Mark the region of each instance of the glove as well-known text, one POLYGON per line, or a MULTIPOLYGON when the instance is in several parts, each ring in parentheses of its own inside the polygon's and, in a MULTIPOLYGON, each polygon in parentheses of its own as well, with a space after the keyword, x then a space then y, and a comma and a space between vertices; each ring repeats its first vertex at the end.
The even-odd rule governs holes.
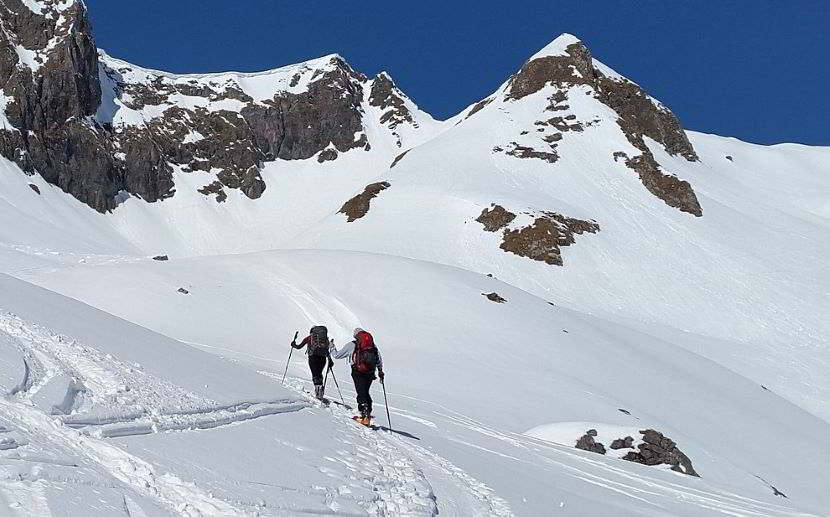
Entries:
POLYGON ((379 371, 378 374, 378 376, 382 384, 384 382, 385 374, 383 371, 379 371))
POLYGON ((297 349, 299 348, 297 344, 296 345, 296 341, 292 341, 290 344, 291 347, 295 349, 297 349))

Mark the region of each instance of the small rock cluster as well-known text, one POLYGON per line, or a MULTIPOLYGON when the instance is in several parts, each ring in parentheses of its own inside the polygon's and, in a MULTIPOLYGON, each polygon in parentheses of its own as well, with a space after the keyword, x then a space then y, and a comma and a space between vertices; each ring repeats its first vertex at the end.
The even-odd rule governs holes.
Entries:
POLYGON ((558 265, 563 265, 560 248, 573 244, 575 240, 574 235, 581 235, 585 233, 595 233, 599 231, 599 225, 595 222, 571 218, 552 212, 542 212, 534 214, 535 219, 533 223, 517 229, 507 228, 517 216, 500 205, 493 204, 488 208, 484 209, 476 220, 484 226, 485 231, 494 232, 502 230, 503 240, 500 246, 502 250, 549 264, 558 265))
POLYGON ((343 214, 347 216, 347 222, 352 222, 365 216, 369 212, 371 200, 377 196, 381 192, 391 186, 389 182, 384 181, 371 184, 366 186, 364 191, 350 199, 343 205, 338 213, 343 214))
MULTIPOLYGON (((671 466, 671 470, 693 476, 699 477, 692 464, 691 460, 681 451, 677 447, 676 443, 659 432, 652 429, 640 430, 643 442, 637 445, 637 451, 633 450, 627 453, 622 459, 650 466, 665 464, 671 466)), ((594 439, 597 435, 596 429, 589 429, 576 443, 576 448, 601 454, 606 454, 606 449, 604 445, 594 439)), ((630 436, 612 440, 610 448, 615 450, 624 449, 634 449, 634 438, 630 436)))
POLYGON ((507 300, 499 295, 499 294, 495 292, 488 293, 490 294, 483 293, 481 294, 491 301, 498 303, 506 303, 507 300))

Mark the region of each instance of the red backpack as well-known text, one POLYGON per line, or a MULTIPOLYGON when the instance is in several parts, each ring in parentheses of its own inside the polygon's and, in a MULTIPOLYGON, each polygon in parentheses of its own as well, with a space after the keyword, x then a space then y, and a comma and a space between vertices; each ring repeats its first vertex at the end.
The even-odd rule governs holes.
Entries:
POLYGON ((358 372, 363 374, 374 373, 379 361, 379 355, 371 334, 365 331, 360 331, 355 338, 355 351, 353 352, 352 359, 353 368, 358 372))

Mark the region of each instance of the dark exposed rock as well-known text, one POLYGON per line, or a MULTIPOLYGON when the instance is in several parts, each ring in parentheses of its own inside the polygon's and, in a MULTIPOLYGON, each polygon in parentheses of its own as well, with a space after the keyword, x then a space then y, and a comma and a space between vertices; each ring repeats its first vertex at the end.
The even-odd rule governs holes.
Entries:
POLYGON ((598 431, 597 433, 596 429, 590 429, 585 433, 588 435, 594 437, 598 436, 598 431))
POLYGON ((699 217, 702 216, 702 210, 691 186, 687 181, 681 180, 672 175, 667 175, 663 173, 650 151, 646 150, 639 156, 625 160, 626 165, 637 172, 643 185, 653 194, 670 206, 699 217))
MULTIPOLYGON (((5 114, 14 129, 0 130, 0 153, 30 174, 35 173, 99 211, 115 209, 118 192, 127 192, 152 203, 174 195, 173 170, 218 172, 215 179, 224 187, 238 189, 253 200, 261 196, 266 186, 259 173, 264 161, 304 159, 317 155, 325 160, 354 148, 370 148, 362 123, 363 84, 369 81, 336 55, 315 71, 305 93, 276 92, 273 98, 256 103, 235 84, 177 80, 152 72, 141 82, 127 81, 131 66, 100 61, 83 2, 77 0, 60 9, 50 0, 42 14, 35 14, 19 0, 0 0, 0 87, 9 100, 5 114), (114 108, 113 97, 129 109, 157 107, 162 116, 148 117, 142 125, 114 124, 106 118, 114 108), (209 102, 232 101, 242 103, 241 111, 179 107, 175 96, 201 97, 209 102), (21 63, 14 45, 25 47, 35 55, 35 71, 21 63), (104 101, 107 109, 97 112, 104 101)), ((400 118, 407 116, 392 85, 385 100, 400 118)), ((227 195, 214 184, 207 190, 222 201, 227 195)), ((309 69, 302 69, 290 81, 294 88, 309 69)), ((383 81, 376 81, 378 100, 383 81)))
POLYGON ((643 442, 638 447, 640 452, 630 452, 625 455, 623 459, 647 465, 656 465, 665 464, 670 465, 672 470, 697 477, 699 476, 693 467, 690 459, 681 451, 676 446, 675 442, 666 437, 661 433, 652 429, 639 431, 643 436, 643 442))
POLYGON ((101 101, 101 91, 98 79, 98 57, 83 3, 77 0, 59 12, 51 4, 43 15, 35 14, 19 0, 3 0, 0 4, 0 23, 4 27, 0 39, 0 82, 4 95, 12 99, 4 113, 15 130, 0 130, 0 154, 16 163, 27 173, 38 172, 48 182, 56 185, 83 201, 100 209, 112 208, 113 199, 120 186, 114 179, 117 172, 112 162, 110 146, 98 138, 96 126, 86 118, 94 115, 101 101), (16 44, 30 51, 35 55, 33 69, 21 62, 15 48, 16 44))
MULTIPOLYGON (((639 174, 641 180, 648 190, 671 206, 698 216, 702 216, 702 211, 691 185, 672 176, 663 173, 646 144, 643 137, 648 137, 663 145, 666 152, 672 155, 680 155, 690 161, 697 161, 698 157, 678 120, 672 112, 647 95, 641 87, 627 80, 607 77, 594 66, 590 51, 580 41, 566 47, 566 55, 542 57, 530 60, 509 81, 506 99, 517 100, 537 92, 550 83, 560 89, 550 97, 551 104, 547 109, 551 111, 562 111, 568 108, 563 103, 567 97, 565 90, 576 85, 588 85, 593 89, 595 97, 618 114, 617 122, 631 144, 644 154, 632 158, 626 163, 639 174)), ((564 117, 555 117, 536 124, 553 126, 560 131, 582 131, 583 124, 567 122, 576 118, 572 115, 564 117)), ((529 155, 528 151, 514 149, 513 153, 529 155)))
POLYGON ((341 208, 339 212, 347 216, 347 222, 352 222, 365 216, 368 212, 370 208, 370 201, 374 198, 382 191, 390 187, 390 183, 384 181, 371 184, 366 186, 363 192, 348 200, 341 208))
POLYGON ((725 158, 730 161, 733 161, 733 157, 730 155, 726 155, 725 158))
POLYGON ((410 112, 406 106, 401 93, 392 80, 386 73, 380 73, 374 79, 370 93, 369 105, 378 107, 382 110, 386 110, 380 118, 380 122, 385 125, 387 122, 390 129, 394 129, 400 124, 406 122, 412 123, 414 127, 418 127, 414 121, 410 112))
POLYGON ((671 111, 655 102, 641 87, 629 81, 623 81, 607 78, 597 71, 597 88, 599 100, 610 107, 619 115, 618 122, 630 142, 641 151, 648 150, 642 138, 646 136, 662 144, 667 153, 674 155, 681 155, 689 161, 697 161, 698 158, 679 121, 671 111))
POLYGON ((308 91, 300 94, 280 93, 269 103, 269 107, 251 106, 242 109, 242 116, 251 128, 255 137, 255 142, 268 160, 279 159, 307 159, 324 149, 330 144, 339 152, 366 146, 365 134, 360 139, 355 136, 363 131, 360 102, 363 96, 361 81, 366 77, 356 72, 340 57, 332 57, 333 70, 321 73, 318 78, 310 83, 308 91))
POLYGON ((398 162, 404 158, 404 156, 412 149, 408 149, 397 156, 396 157, 390 165, 390 169, 394 167, 398 162))
POLYGON ((587 451, 601 454, 605 454, 606 450, 603 444, 595 441, 594 438, 597 435, 596 430, 590 430, 576 442, 576 448, 587 451))
POLYGON ((322 151, 318 154, 317 162, 322 163, 326 161, 332 161, 336 159, 338 155, 337 151, 333 149, 326 149, 322 151))
POLYGON ((516 217, 516 215, 508 211, 500 205, 492 204, 490 208, 485 208, 476 220, 484 226, 485 231, 494 232, 507 227, 516 217))
POLYGON ((599 231, 599 225, 594 222, 570 218, 551 212, 546 212, 535 219, 534 224, 515 230, 505 229, 503 241, 500 247, 505 251, 554 265, 563 265, 560 248, 575 243, 574 235, 580 235, 584 233, 595 233, 599 231))
POLYGON ((168 261, 169 259, 168 255, 158 255, 153 257, 153 260, 160 261, 168 261))
POLYGON ((34 184, 28 183, 29 187, 36 193, 40 196, 41 192, 38 186, 34 184))
POLYGON ((474 105, 470 110, 466 116, 465 119, 470 117, 485 107, 493 101, 493 97, 488 99, 484 99, 474 105))
POLYGON ((185 295, 189 294, 189 291, 186 289, 182 287, 181 287, 176 291, 178 292, 185 295))
POLYGON ((522 146, 515 142, 511 142, 506 153, 507 155, 524 159, 531 158, 540 159, 549 163, 554 163, 559 159, 558 154, 554 151, 549 152, 545 151, 540 151, 526 146, 522 146))
POLYGON ((627 435, 625 438, 613 440, 610 446, 611 449, 615 449, 632 448, 633 450, 633 437, 627 435))
POLYGON ((619 411, 627 415, 631 415, 631 412, 627 410, 622 408, 618 408, 618 412, 619 411))
POLYGON ((495 292, 490 292, 492 293, 482 293, 482 295, 486 297, 489 300, 498 303, 506 303, 507 300, 499 295, 495 292))
POLYGON ((220 203, 224 202, 227 198, 227 194, 224 190, 222 183, 218 181, 215 181, 207 185, 206 185, 197 191, 205 195, 216 194, 216 201, 220 203))

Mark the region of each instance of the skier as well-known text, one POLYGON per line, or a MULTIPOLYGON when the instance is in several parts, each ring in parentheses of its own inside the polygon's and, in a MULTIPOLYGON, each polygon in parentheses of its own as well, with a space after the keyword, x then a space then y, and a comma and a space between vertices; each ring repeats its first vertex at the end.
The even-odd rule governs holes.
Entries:
POLYGON ((368 332, 360 328, 355 328, 353 334, 354 339, 338 351, 332 342, 331 349, 332 357, 339 359, 348 357, 352 370, 351 374, 357 394, 357 400, 360 416, 358 422, 367 426, 371 424, 372 401, 370 394, 370 388, 375 376, 375 369, 382 384, 385 377, 381 355, 374 343, 372 335, 368 332))
POLYGON ((329 351, 329 346, 335 346, 328 341, 327 332, 327 327, 319 325, 311 328, 308 336, 304 338, 300 344, 292 341, 291 346, 296 349, 300 349, 306 346, 306 351, 315 389, 315 397, 320 400, 323 400, 325 387, 323 383, 323 371, 327 363, 329 368, 332 368, 334 364, 329 351))

